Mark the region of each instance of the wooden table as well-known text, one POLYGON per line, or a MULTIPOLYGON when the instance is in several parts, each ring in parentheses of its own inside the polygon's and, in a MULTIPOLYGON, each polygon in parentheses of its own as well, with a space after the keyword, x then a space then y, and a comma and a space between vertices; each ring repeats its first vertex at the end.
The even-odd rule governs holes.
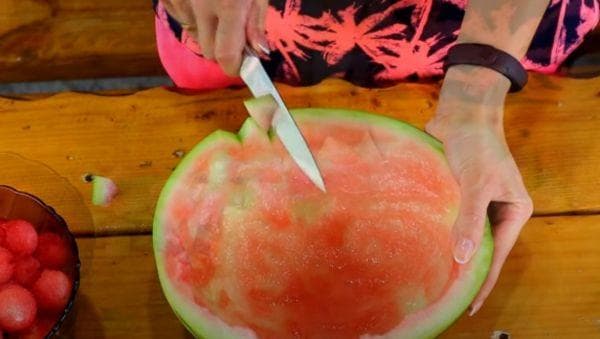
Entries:
MULTIPOLYGON (((124 96, 112 96, 66 93, 31 101, 0 99, 0 182, 34 193, 56 208, 69 222, 78 239, 82 253, 83 277, 75 334, 77 338, 166 338, 187 337, 186 332, 173 315, 162 294, 157 279, 152 252, 150 230, 155 201, 163 184, 179 160, 178 156, 216 128, 236 131, 246 116, 242 100, 250 95, 246 90, 224 90, 198 95, 183 95, 163 89, 154 89, 124 96), (90 185, 81 179, 87 173, 104 175, 114 179, 122 192, 110 207, 91 206, 90 185)), ((488 338, 495 329, 509 332, 516 338, 600 338, 600 164, 600 79, 578 80, 533 75, 527 90, 509 97, 505 117, 507 138, 535 204, 535 215, 527 225, 507 262, 497 286, 481 311, 474 317, 464 316, 443 336, 449 338, 488 338)), ((291 107, 314 106, 356 108, 396 117, 422 127, 433 113, 438 87, 433 84, 405 84, 391 88, 372 90, 355 88, 341 81, 331 80, 310 88, 282 87, 282 93, 291 107)))
POLYGON ((83 78, 164 75, 156 50, 153 10, 151 0, 104 0, 100 1, 78 0, 54 0, 50 1, 28 0, 1 0, 0 8, 0 82, 15 82, 83 78))

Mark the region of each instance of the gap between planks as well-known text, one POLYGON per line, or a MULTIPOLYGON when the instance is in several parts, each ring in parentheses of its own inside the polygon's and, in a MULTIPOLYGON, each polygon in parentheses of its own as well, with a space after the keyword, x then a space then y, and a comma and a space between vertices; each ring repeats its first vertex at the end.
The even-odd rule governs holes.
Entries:
MULTIPOLYGON (((545 213, 535 214, 529 219, 547 219, 551 220, 555 218, 567 218, 571 217, 575 218, 580 217, 587 217, 600 216, 600 211, 596 210, 590 211, 575 211, 571 212, 551 213, 545 213)), ((124 231, 126 232, 113 233, 81 234, 76 234, 75 237, 79 239, 104 238, 132 237, 140 236, 141 237, 148 236, 152 236, 152 231, 144 231, 140 232, 130 231, 124 231)))

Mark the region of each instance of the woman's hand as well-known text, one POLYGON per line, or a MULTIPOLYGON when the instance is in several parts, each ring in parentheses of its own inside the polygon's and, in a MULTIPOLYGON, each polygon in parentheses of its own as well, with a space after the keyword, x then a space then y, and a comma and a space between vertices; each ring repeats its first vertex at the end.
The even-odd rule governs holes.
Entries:
POLYGON ((268 0, 161 0, 168 12, 176 19, 189 34, 195 37, 201 47, 203 56, 208 59, 216 59, 225 73, 231 76, 238 76, 244 47, 248 44, 260 54, 268 53, 268 46, 265 35, 265 22, 268 0))
POLYGON ((510 84, 508 80, 494 71, 477 66, 452 66, 447 73, 441 92, 435 117, 425 126, 428 132, 443 142, 450 167, 459 184, 461 193, 461 204, 453 232, 455 241, 454 254, 455 260, 461 264, 467 263, 479 246, 482 238, 487 211, 492 223, 495 245, 491 269, 485 282, 470 308, 470 316, 477 312, 495 285, 501 269, 523 226, 532 214, 533 208, 532 202, 525 188, 519 171, 506 143, 502 123, 503 103, 510 84))

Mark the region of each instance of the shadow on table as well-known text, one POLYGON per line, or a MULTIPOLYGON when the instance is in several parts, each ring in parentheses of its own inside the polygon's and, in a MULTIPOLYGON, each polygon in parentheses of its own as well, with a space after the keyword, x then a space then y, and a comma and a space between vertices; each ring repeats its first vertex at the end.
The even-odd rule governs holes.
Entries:
MULTIPOLYGON (((522 313, 532 308, 515 305, 515 298, 514 294, 520 284, 526 283, 525 274, 531 266, 531 253, 524 243, 518 243, 509 257, 494 289, 481 309, 472 317, 468 316, 468 311, 465 311, 463 315, 448 329, 439 338, 489 338, 494 331, 504 331, 510 333, 511 329, 508 325, 518 322, 514 320, 527 315, 522 313)), ((525 305, 532 301, 524 299, 516 302, 525 305)))
POLYGON ((148 318, 150 322, 151 336, 153 338, 159 339, 170 338, 174 339, 179 338, 190 339, 194 338, 187 330, 175 315, 167 301, 160 286, 157 273, 155 271, 156 280, 151 284, 147 302, 148 308, 148 318))
POLYGON ((64 338, 93 338, 102 339, 106 338, 101 320, 100 314, 91 301, 88 296, 84 294, 80 294, 77 299, 74 310, 75 322, 72 328, 65 334, 64 338))
POLYGON ((509 324, 516 323, 520 319, 527 316, 527 313, 533 308, 526 306, 533 301, 528 298, 515 298, 514 292, 520 285, 527 284, 526 273, 531 267, 531 252, 525 243, 517 241, 514 249, 508 257, 495 288, 489 298, 490 308, 492 328, 492 331, 498 330, 502 330, 510 332, 510 328, 502 328, 509 324), (502 320, 498 319, 502 314, 502 320))

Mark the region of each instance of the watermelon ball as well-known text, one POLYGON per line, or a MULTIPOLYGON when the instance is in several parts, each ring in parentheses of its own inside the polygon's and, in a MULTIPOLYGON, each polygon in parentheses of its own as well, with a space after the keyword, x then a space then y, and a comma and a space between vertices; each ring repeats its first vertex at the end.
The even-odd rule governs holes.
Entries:
POLYGON ((13 220, 6 222, 3 226, 5 229, 5 237, 6 247, 16 255, 31 255, 36 250, 38 242, 38 235, 32 224, 23 220, 13 220))
POLYGON ((15 284, 11 284, 4 287, 0 292, 0 328, 9 332, 21 331, 31 327, 36 318, 37 308, 35 299, 31 292, 20 286, 15 284))
POLYGON ((10 280, 14 272, 13 254, 5 248, 0 247, 0 284, 4 284, 10 280))
POLYGON ((30 328, 23 332, 20 332, 18 338, 21 339, 36 339, 45 338, 48 333, 50 332, 59 316, 57 316, 55 320, 47 316, 42 316, 37 318, 33 325, 30 328))
POLYGON ((46 232, 39 235, 38 246, 35 255, 41 264, 43 266, 47 268, 58 269, 65 267, 69 258, 69 248, 67 242, 56 233, 46 232))
POLYGON ((41 268, 40 262, 34 257, 29 256, 17 259, 15 263, 14 273, 13 277, 16 282, 23 286, 29 286, 33 284, 39 277, 41 272, 40 268, 41 268))
POLYGON ((50 311, 56 311, 63 310, 68 302, 71 290, 71 283, 68 277, 61 271, 44 269, 39 278, 33 285, 32 290, 35 296, 41 310, 42 309, 50 311))

